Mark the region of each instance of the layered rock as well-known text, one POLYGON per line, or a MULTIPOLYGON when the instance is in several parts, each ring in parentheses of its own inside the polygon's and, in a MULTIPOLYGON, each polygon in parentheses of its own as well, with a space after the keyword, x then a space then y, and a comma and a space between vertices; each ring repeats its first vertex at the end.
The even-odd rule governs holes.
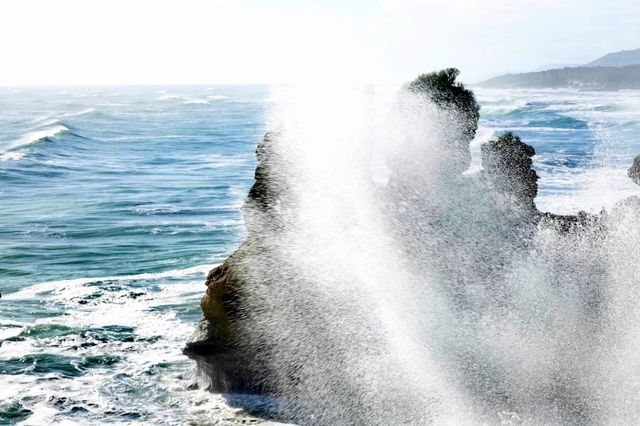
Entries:
POLYGON ((535 150, 530 146, 522 142, 518 136, 510 132, 506 132, 494 140, 489 141, 481 147, 483 171, 482 176, 490 190, 509 196, 511 203, 533 210, 536 210, 534 201, 538 189, 537 182, 539 178, 536 172, 532 167, 532 158, 535 154, 535 150))
POLYGON ((632 179, 634 183, 640 185, 640 155, 639 155, 634 158, 632 166, 629 169, 627 175, 632 179))
POLYGON ((196 330, 184 350, 186 354, 197 362, 200 373, 209 379, 208 388, 213 392, 232 393, 242 392, 259 393, 264 390, 264 379, 266 375, 255 362, 255 354, 246 352, 246 347, 241 340, 244 333, 242 329, 244 292, 246 286, 250 284, 247 276, 248 266, 258 255, 268 249, 269 242, 264 239, 281 227, 282 216, 286 211, 286 203, 284 193, 286 189, 284 178, 279 173, 284 167, 283 160, 272 146, 277 142, 277 133, 266 133, 256 150, 257 164, 254 183, 243 208, 247 233, 246 239, 239 249, 220 265, 210 271, 206 281, 207 290, 201 302, 203 317, 199 323, 196 330))
MULTIPOLYGON (((456 241, 434 240, 427 243, 414 234, 402 233, 403 225, 421 223, 426 227, 434 228, 433 234, 449 235, 447 228, 461 222, 493 220, 495 201, 489 195, 504 191, 516 197, 516 202, 504 205, 505 212, 521 203, 531 208, 537 189, 537 176, 531 168, 533 149, 511 134, 503 136, 483 151, 483 162, 486 168, 480 184, 466 178, 461 173, 469 167, 470 159, 469 145, 477 128, 479 107, 472 92, 456 82, 457 70, 452 69, 423 75, 406 87, 413 95, 423 96, 445 114, 447 126, 443 142, 450 155, 441 169, 443 179, 419 197, 413 197, 414 188, 419 188, 419 167, 406 167, 414 158, 396 157, 386 190, 388 203, 405 203, 404 215, 397 210, 389 219, 408 249, 407 256, 420 263, 429 258, 444 266, 442 272, 452 284, 454 298, 459 298, 458 285, 462 285, 471 268, 480 281, 499 272, 492 269, 498 255, 493 249, 504 233, 519 234, 512 229, 521 225, 520 214, 506 219, 499 234, 484 232, 482 227, 470 228, 471 234, 460 234, 456 241), (479 242, 488 247, 475 251, 482 256, 476 259, 468 259, 469 248, 479 242), (436 197, 436 192, 447 192, 447 187, 455 188, 458 197, 436 197), (513 185, 503 186, 498 184, 506 175, 513 185), (492 256, 494 262, 487 261, 486 256, 492 256)), ((248 235, 241 247, 222 264, 209 273, 206 283, 207 289, 201 303, 203 317, 184 352, 197 362, 199 370, 208 380, 208 388, 215 392, 230 392, 269 393, 277 389, 275 381, 296 381, 294 365, 286 378, 273 378, 267 357, 269 342, 262 341, 248 330, 251 302, 246 296, 246 289, 260 286, 279 285, 271 282, 277 274, 261 271, 272 258, 272 268, 288 269, 287 260, 278 251, 277 238, 295 213, 295 191, 288 190, 295 184, 295 164, 291 164, 284 147, 277 145, 280 137, 276 131, 266 134, 256 151, 258 161, 253 184, 243 209, 248 235)), ((292 279, 283 275, 281 279, 292 279)))
MULTIPOLYGON (((506 276, 515 253, 525 257, 536 230, 551 229, 557 240, 548 260, 557 277, 566 278, 572 259, 563 259, 562 254, 575 238, 588 238, 597 251, 599 230, 606 217, 584 213, 563 216, 540 212, 535 205, 538 176, 532 166, 535 150, 512 133, 506 133, 482 146, 482 172, 470 176, 462 173, 469 167, 470 145, 478 125, 478 106, 472 93, 455 81, 457 70, 446 71, 421 76, 406 87, 414 94, 423 95, 449 118, 441 141, 452 155, 438 168, 437 180, 421 176, 420 163, 430 152, 415 156, 408 150, 393 158, 390 180, 380 191, 390 207, 386 219, 404 250, 403 255, 410 267, 418 271, 422 268, 441 278, 444 288, 441 292, 465 324, 467 335, 453 336, 454 343, 442 346, 468 360, 474 369, 464 372, 472 392, 491 402, 506 400, 507 385, 499 382, 492 365, 474 354, 473 330, 487 308, 497 309, 510 302, 501 296, 507 293, 506 276), (490 295, 483 299, 477 293, 490 295)), ((313 294, 298 290, 305 278, 296 276, 295 260, 287 257, 278 237, 288 231, 296 210, 296 194, 304 188, 291 191, 297 183, 295 165, 279 142, 279 133, 268 133, 258 147, 255 180, 243 209, 247 231, 246 240, 236 252, 208 274, 206 293, 202 300, 203 317, 184 352, 198 363, 199 370, 208 380, 209 389, 215 392, 276 394, 283 384, 295 388, 306 366, 275 358, 268 334, 252 328, 262 309, 277 309, 300 303, 299 309, 283 315, 285 321, 317 303, 334 302, 339 307, 341 301, 329 298, 318 301, 313 294), (277 291, 283 304, 255 303, 256 298, 268 299, 272 291, 277 291)), ((596 290, 603 279, 600 265, 595 259, 592 265, 580 265, 585 275, 592 276, 585 285, 585 307, 600 304, 596 290)), ((339 346, 358 345, 357 338, 370 339, 365 330, 350 330, 358 325, 339 323, 339 327, 355 339, 339 346)), ((317 335, 307 352, 322 352, 335 336, 317 335)), ((334 319, 320 308, 312 311, 331 329, 334 319)), ((344 354, 327 352, 325 356, 337 365, 345 365, 344 354)), ((640 179, 640 160, 636 159, 629 174, 637 183, 640 179)), ((570 408, 573 396, 567 391, 565 396, 559 395, 557 399, 570 408)), ((346 304, 349 315, 360 315, 356 307, 346 304)), ((296 346, 298 335, 291 334, 287 345, 296 346)), ((352 409, 367 409, 366 401, 352 409)), ((342 384, 328 383, 344 392, 342 384)), ((282 324, 270 323, 262 327, 276 327, 282 324)), ((561 279, 550 284, 562 287, 561 279)))

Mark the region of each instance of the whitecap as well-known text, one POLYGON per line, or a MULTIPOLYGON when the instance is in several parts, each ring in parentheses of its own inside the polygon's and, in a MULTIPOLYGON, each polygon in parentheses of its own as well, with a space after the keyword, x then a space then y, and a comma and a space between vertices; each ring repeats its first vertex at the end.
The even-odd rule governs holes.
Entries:
POLYGON ((50 117, 45 117, 47 118, 42 118, 36 121, 37 122, 38 122, 37 128, 50 127, 48 126, 57 125, 63 125, 63 124, 59 119, 50 117))
POLYGON ((179 207, 171 204, 164 205, 149 205, 139 206, 134 209, 134 213, 142 215, 169 214, 172 213, 177 213, 183 210, 179 207))
MULTIPOLYGON (((10 151, 40 142, 47 138, 53 137, 62 133, 69 131, 67 127, 61 124, 57 124, 47 128, 46 129, 31 131, 10 142, 1 148, 5 151, 0 154, 6 154, 10 151)), ((16 157, 11 158, 16 160, 16 157)))
POLYGON ((145 273, 130 275, 126 275, 85 278, 51 281, 38 283, 13 293, 3 295, 4 300, 29 299, 47 293, 58 293, 65 292, 66 296, 77 297, 92 293, 95 289, 84 286, 87 284, 102 281, 118 281, 141 280, 149 280, 165 278, 178 278, 196 274, 205 275, 213 266, 211 265, 199 265, 188 268, 172 270, 154 273, 145 273))
POLYGON ((185 99, 184 98, 182 95, 169 94, 165 94, 167 95, 163 95, 157 98, 157 100, 161 101, 168 100, 185 99))
POLYGON ((96 111, 96 109, 91 107, 76 112, 72 112, 66 113, 61 116, 66 117, 75 117, 91 113, 92 112, 96 111))
MULTIPOLYGON (((0 341, 16 336, 20 334, 22 330, 22 328, 25 324, 15 321, 3 321, 0 325, 0 341)), ((0 350, 2 349, 2 345, 0 345, 0 350)))
POLYGON ((189 105, 192 104, 196 105, 197 104, 203 104, 201 105, 209 104, 209 101, 208 101, 204 99, 195 99, 189 98, 185 100, 181 103, 189 105))
POLYGON ((0 162, 14 160, 18 160, 22 159, 25 155, 24 153, 18 152, 8 152, 0 154, 0 162))

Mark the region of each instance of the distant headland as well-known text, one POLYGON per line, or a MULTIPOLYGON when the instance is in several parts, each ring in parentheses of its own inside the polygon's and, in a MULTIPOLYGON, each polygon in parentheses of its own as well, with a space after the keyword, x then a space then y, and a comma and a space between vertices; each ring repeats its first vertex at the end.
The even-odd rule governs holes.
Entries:
POLYGON ((612 91, 628 89, 640 89, 640 49, 610 53, 581 66, 558 68, 534 72, 507 74, 491 78, 477 84, 478 87, 493 88, 573 88, 581 90, 595 90, 612 91))

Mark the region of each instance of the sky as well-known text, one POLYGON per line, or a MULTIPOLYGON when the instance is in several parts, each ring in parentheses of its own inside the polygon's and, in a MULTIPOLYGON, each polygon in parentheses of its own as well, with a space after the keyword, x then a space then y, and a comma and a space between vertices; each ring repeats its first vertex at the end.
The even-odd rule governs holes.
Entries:
POLYGON ((324 81, 369 83, 406 81, 419 74, 446 67, 459 67, 462 80, 472 83, 501 73, 535 70, 550 64, 581 64, 613 51, 640 48, 640 1, 635 0, 300 0, 0 0, 0 85, 285 83, 324 81))

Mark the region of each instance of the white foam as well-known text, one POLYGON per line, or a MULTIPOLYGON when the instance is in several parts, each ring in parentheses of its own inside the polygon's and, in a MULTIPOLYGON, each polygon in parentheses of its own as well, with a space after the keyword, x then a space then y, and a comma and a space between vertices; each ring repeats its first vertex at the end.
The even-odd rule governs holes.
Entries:
POLYGON ((162 204, 160 205, 149 205, 136 207, 133 211, 137 214, 146 215, 152 215, 160 213, 160 214, 165 213, 176 213, 182 210, 180 207, 174 205, 168 204, 162 204))
MULTIPOLYGON (((0 325, 0 340, 4 340, 15 336, 20 334, 22 328, 25 324, 14 321, 3 321, 0 325)), ((0 350, 2 347, 0 344, 0 350)))
MULTIPOLYGON (((100 424, 107 411, 139 412, 149 416, 142 423, 155 424, 178 419, 197 423, 223 419, 225 424, 242 424, 247 417, 240 409, 229 407, 221 395, 214 395, 204 390, 187 390, 192 372, 191 365, 181 351, 187 338, 193 331, 193 324, 178 317, 175 310, 161 309, 167 305, 193 303, 195 307, 202 293, 201 276, 212 266, 200 265, 190 268, 161 272, 112 277, 57 281, 40 284, 41 288, 55 288, 50 303, 61 304, 65 315, 35 320, 37 324, 57 324, 78 329, 88 329, 113 325, 133 327, 135 337, 133 341, 100 341, 94 346, 80 346, 88 340, 75 334, 48 337, 25 335, 25 340, 4 342, 0 349, 0 360, 15 359, 30 354, 46 354, 69 357, 81 357, 114 354, 121 358, 118 363, 107 368, 97 366, 70 380, 42 380, 42 376, 27 374, 3 376, 3 384, 0 388, 0 400, 11 401, 18 395, 21 404, 34 413, 22 424, 73 424, 74 418, 61 417, 59 409, 53 407, 51 398, 64 397, 67 404, 81 406, 89 411, 76 419, 82 424, 100 424), (78 306, 73 285, 106 279, 156 279, 191 276, 195 278, 169 283, 155 282, 153 291, 146 287, 139 290, 146 293, 135 298, 127 297, 131 287, 103 293, 100 298, 78 306), (120 400, 118 396, 124 386, 154 392, 150 397, 120 400), (155 397, 166 393, 167 399, 155 397)), ((16 330, 24 331, 26 324, 10 321, 1 325, 22 326, 16 330)), ((96 287, 85 287, 96 292, 96 287)))
POLYGON ((184 96, 180 95, 170 94, 166 94, 157 98, 157 100, 161 101, 168 100, 185 99, 184 96))
POLYGON ((204 99, 197 99, 187 98, 186 100, 181 103, 189 105, 190 104, 196 105, 201 104, 203 105, 208 104, 209 104, 209 101, 204 99))
POLYGON ((59 293, 64 292, 69 296, 71 291, 74 297, 77 297, 88 294, 96 290, 89 287, 82 287, 86 284, 101 281, 148 280, 166 278, 176 278, 198 274, 205 274, 216 265, 199 265, 190 268, 166 271, 155 273, 144 273, 131 275, 109 276, 104 277, 82 278, 44 282, 38 283, 13 293, 3 295, 3 299, 10 300, 25 299, 29 299, 41 294, 52 292, 59 293))
POLYGON ((8 152, 0 154, 0 162, 3 161, 18 160, 22 159, 25 155, 24 153, 18 152, 8 152))
POLYGON ((214 100, 222 100, 231 99, 227 96, 223 95, 211 95, 206 97, 209 99, 214 100))

